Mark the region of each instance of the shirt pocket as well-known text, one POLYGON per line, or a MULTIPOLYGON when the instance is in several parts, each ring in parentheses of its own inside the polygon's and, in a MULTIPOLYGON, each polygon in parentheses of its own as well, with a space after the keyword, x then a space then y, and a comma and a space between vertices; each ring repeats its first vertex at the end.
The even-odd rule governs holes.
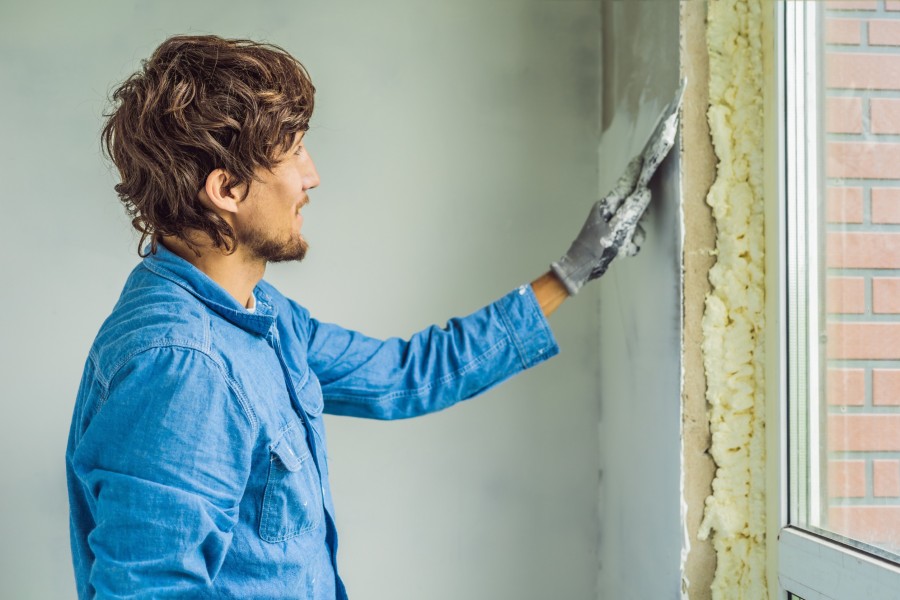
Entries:
POLYGON ((317 528, 323 521, 323 500, 320 480, 316 467, 305 440, 303 430, 294 422, 270 448, 269 470, 263 500, 259 530, 260 537, 267 542, 281 542, 317 528))

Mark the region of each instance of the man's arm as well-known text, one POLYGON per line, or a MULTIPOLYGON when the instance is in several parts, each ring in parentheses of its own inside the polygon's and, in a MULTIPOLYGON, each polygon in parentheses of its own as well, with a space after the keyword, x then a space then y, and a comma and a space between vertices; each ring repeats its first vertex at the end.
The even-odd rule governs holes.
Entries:
POLYGON ((579 234, 562 257, 551 264, 551 270, 532 282, 468 317, 450 320, 444 328, 433 327, 412 336, 408 342, 395 338, 379 341, 333 325, 316 322, 301 310, 294 311, 306 332, 309 362, 322 384, 326 413, 386 419, 406 418, 439 410, 484 391, 511 376, 558 353, 558 347, 546 320, 570 295, 575 295, 584 284, 603 275, 615 257, 636 255, 643 235, 639 222, 651 198, 646 183, 673 142, 676 103, 665 122, 670 125, 651 136, 654 162, 646 165, 643 155, 632 160, 612 191, 594 204, 579 234))
POLYGON ((89 582, 98 599, 192 598, 210 586, 224 560, 238 516, 238 508, 248 477, 255 428, 215 363, 203 353, 183 348, 154 348, 132 358, 111 381, 109 394, 81 437, 73 457, 73 469, 92 507, 93 528, 87 537, 91 566, 89 582))
MULTIPOLYGON (((556 355, 559 349, 532 286, 524 285, 468 316, 450 319, 444 327, 432 326, 413 335, 408 339, 392 338, 380 340, 330 324, 310 319, 302 308, 295 307, 296 320, 307 333, 301 333, 301 339, 308 336, 308 359, 321 384, 327 413, 378 419, 395 419, 413 417, 443 409, 481 393, 514 375, 556 355)), ((547 293, 553 290, 554 280, 548 280, 540 285, 547 293)), ((561 301, 557 294, 550 294, 551 304, 561 301)))
POLYGON ((322 385, 326 413, 382 419, 406 418, 440 410, 484 391, 513 375, 557 354, 558 348, 546 318, 588 281, 600 277, 615 257, 635 253, 639 242, 638 222, 649 198, 649 190, 634 188, 643 162, 638 158, 631 163, 614 191, 594 204, 584 225, 567 253, 542 276, 479 311, 461 319, 451 319, 444 328, 433 327, 413 335, 408 341, 395 338, 382 341, 311 319, 306 312, 295 305, 295 315, 307 333, 309 363, 322 385))

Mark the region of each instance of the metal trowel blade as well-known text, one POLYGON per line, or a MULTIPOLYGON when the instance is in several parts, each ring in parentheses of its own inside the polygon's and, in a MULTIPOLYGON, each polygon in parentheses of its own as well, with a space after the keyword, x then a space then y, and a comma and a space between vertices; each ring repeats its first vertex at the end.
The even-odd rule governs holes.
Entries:
POLYGON ((652 133, 647 142, 641 154, 643 160, 643 164, 637 185, 638 189, 646 187, 659 166, 673 146, 679 122, 679 111, 686 83, 686 79, 682 79, 674 98, 663 110, 652 133))

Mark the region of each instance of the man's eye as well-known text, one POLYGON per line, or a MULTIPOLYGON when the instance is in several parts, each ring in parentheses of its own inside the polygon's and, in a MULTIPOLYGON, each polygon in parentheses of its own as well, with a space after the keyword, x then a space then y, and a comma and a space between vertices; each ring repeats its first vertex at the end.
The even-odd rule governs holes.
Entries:
POLYGON ((305 150, 304 146, 301 144, 297 149, 295 152, 296 155, 300 155, 303 150, 305 150))

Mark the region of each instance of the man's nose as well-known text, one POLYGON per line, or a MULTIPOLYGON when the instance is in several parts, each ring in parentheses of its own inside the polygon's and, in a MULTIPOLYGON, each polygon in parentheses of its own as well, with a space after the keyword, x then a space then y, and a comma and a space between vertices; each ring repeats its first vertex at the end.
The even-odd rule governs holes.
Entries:
POLYGON ((320 181, 318 173, 314 163, 311 157, 308 158, 308 163, 305 167, 305 171, 303 176, 304 190, 315 188, 319 185, 320 181))

